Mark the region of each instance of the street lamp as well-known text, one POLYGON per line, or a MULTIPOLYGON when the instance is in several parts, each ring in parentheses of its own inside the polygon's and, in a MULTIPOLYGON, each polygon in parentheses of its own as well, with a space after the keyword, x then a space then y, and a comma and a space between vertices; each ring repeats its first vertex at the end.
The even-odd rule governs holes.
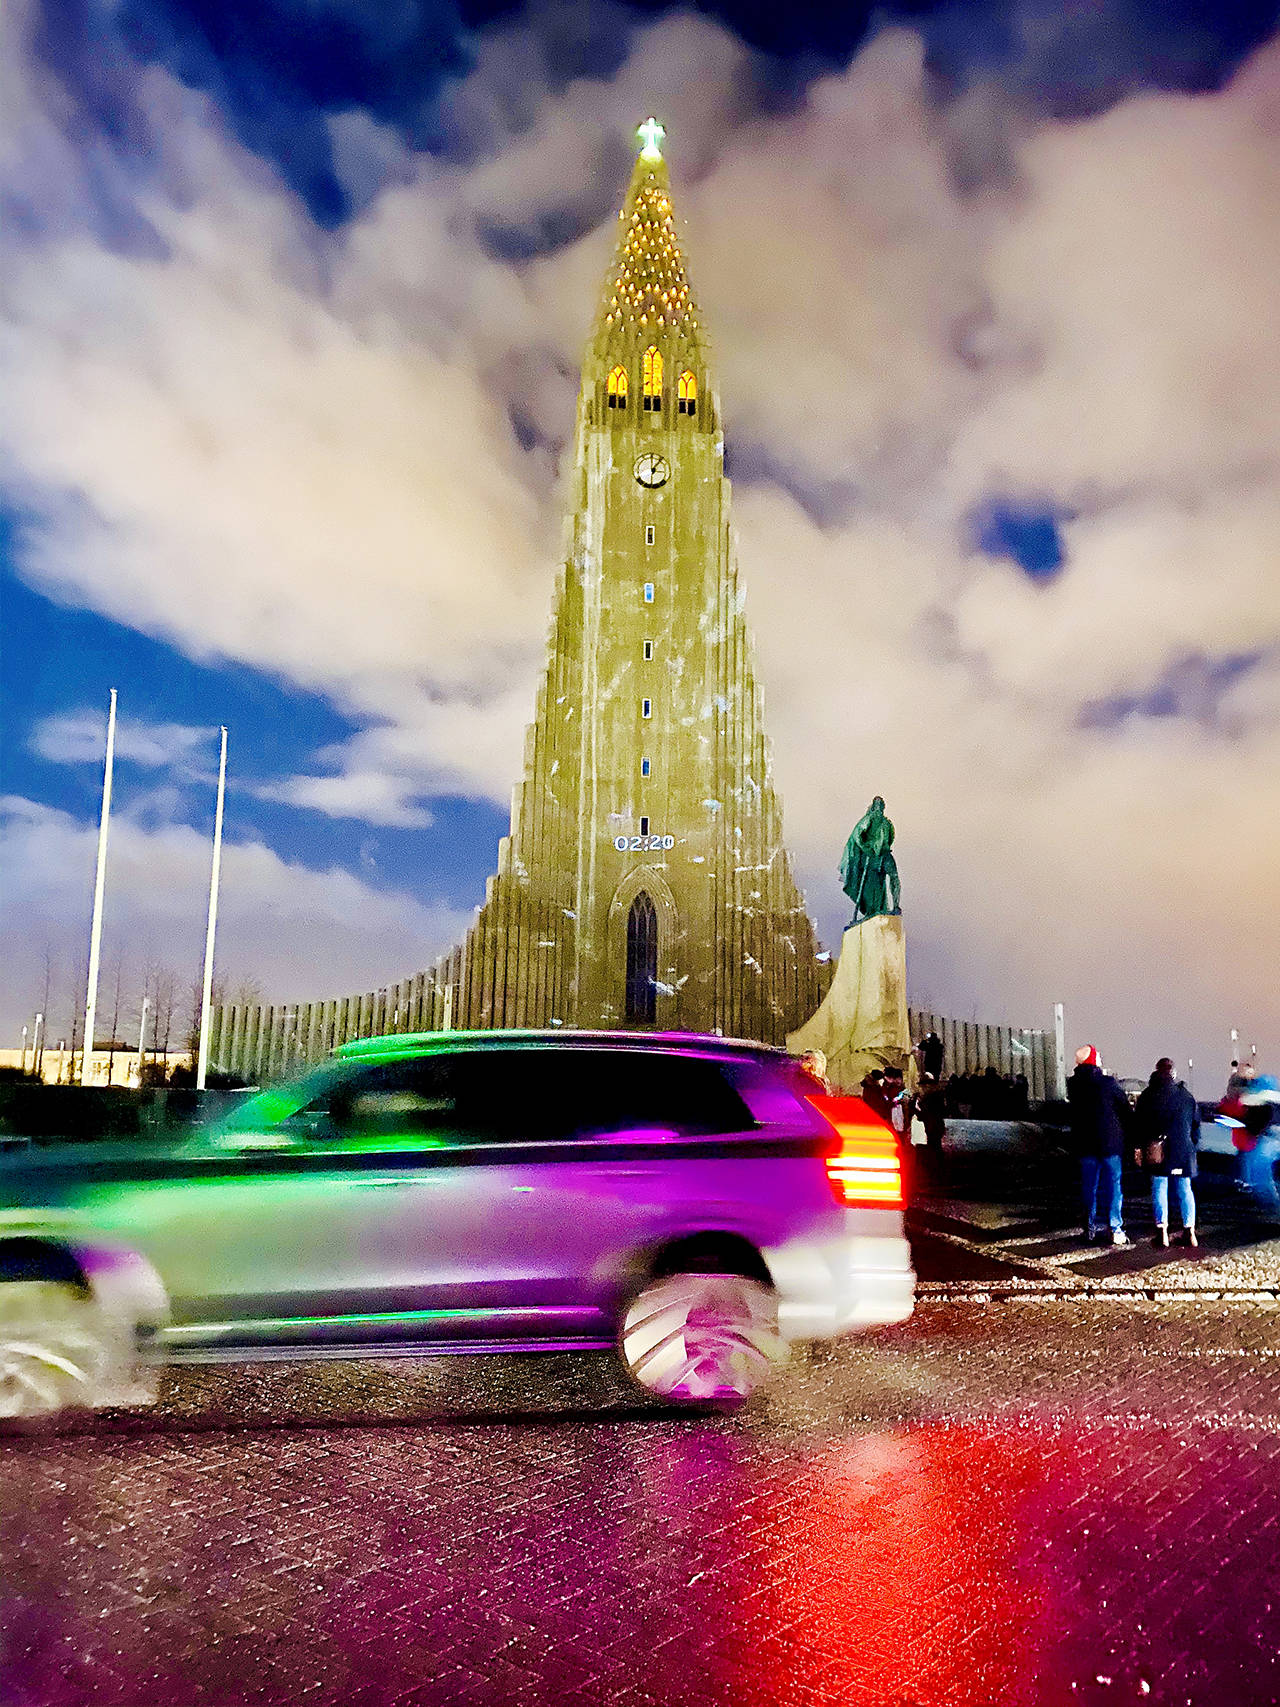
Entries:
POLYGON ((139 1040, 136 1072, 138 1087, 142 1089, 145 1052, 146 1027, 150 1004, 149 997, 144 996, 141 1010, 139 1040))

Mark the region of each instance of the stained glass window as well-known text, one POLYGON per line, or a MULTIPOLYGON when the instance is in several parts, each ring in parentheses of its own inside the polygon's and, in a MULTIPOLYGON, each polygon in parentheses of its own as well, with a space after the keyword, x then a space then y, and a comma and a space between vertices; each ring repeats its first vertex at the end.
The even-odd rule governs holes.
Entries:
POLYGON ((679 376, 677 406, 679 414, 696 415, 697 393, 697 381, 693 372, 686 370, 679 376))
POLYGON ((661 354, 656 347, 650 346, 645 352, 643 358, 643 407, 647 410, 656 410, 661 409, 663 377, 663 363, 661 354))
POLYGON ((608 407, 613 408, 625 408, 627 404, 628 382, 625 368, 619 365, 612 370, 608 377, 608 407))

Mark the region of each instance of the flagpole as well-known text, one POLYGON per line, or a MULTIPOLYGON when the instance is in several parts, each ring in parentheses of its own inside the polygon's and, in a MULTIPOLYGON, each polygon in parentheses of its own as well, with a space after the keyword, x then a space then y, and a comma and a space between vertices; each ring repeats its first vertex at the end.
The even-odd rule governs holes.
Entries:
POLYGON ((227 750, 227 731, 225 726, 220 729, 221 746, 204 966, 196 1083, 196 1089, 204 1089, 206 1084, 211 1023, 211 1006, 213 963, 220 870, 227 750))
POLYGON ((85 1016, 85 1030, 81 1055, 80 1083, 92 1078, 93 1055, 107 847, 112 786, 117 697, 117 691, 112 687, 110 697, 92 923, 85 1016))

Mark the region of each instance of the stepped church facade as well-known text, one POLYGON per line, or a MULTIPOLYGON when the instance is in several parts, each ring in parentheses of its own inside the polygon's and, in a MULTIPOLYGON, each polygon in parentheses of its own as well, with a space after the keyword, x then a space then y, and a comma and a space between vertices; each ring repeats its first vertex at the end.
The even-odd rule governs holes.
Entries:
POLYGON ((621 213, 617 244, 583 365, 574 444, 566 554, 557 582, 547 659, 496 869, 466 940, 428 970, 376 992, 278 1007, 220 1007, 215 1016, 212 1059, 225 1070, 260 1079, 287 1070, 350 1038, 384 1032, 459 1028, 651 1026, 713 1032, 780 1043, 817 1008, 831 975, 786 855, 733 539, 721 415, 708 344, 690 283, 657 125, 650 121, 621 213))

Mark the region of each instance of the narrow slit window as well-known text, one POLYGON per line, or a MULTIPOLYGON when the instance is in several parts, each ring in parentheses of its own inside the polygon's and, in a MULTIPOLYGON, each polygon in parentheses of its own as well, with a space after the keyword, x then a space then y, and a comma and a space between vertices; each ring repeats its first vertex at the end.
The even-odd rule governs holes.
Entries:
POLYGON ((646 639, 643 643, 643 657, 645 662, 652 661, 654 653, 654 644, 652 640, 646 639))
POLYGON ((697 397, 697 380, 693 372, 686 370, 679 377, 677 389, 677 413, 692 416, 696 415, 697 397))
POLYGON ((655 544, 655 528, 653 524, 647 524, 645 528, 645 542, 646 546, 655 544))
POLYGON ((625 1020, 630 1023, 653 1023, 656 1018, 657 970, 658 962, 658 923, 656 909, 650 896, 643 889, 632 902, 627 918, 624 1010, 625 1020))
POLYGON ((642 374, 643 408, 647 411, 660 411, 662 400, 663 372, 663 362, 661 354, 655 346, 650 346, 643 355, 642 374))
POLYGON ((644 602, 651 605, 654 601, 654 583, 650 582, 645 582, 643 592, 644 602))
POLYGON ((609 374, 607 383, 608 407, 614 409, 625 409, 627 405, 628 383, 626 369, 617 365, 609 374))
POLYGON ((652 711, 651 700, 645 697, 642 701, 641 713, 643 718, 647 719, 651 717, 652 711))
POLYGON ((649 777, 651 773, 651 760, 646 756, 641 759, 641 775, 645 778, 649 777))
POLYGON ((639 834, 642 836, 647 836, 649 832, 649 818, 646 816, 641 816, 639 823, 639 834))

